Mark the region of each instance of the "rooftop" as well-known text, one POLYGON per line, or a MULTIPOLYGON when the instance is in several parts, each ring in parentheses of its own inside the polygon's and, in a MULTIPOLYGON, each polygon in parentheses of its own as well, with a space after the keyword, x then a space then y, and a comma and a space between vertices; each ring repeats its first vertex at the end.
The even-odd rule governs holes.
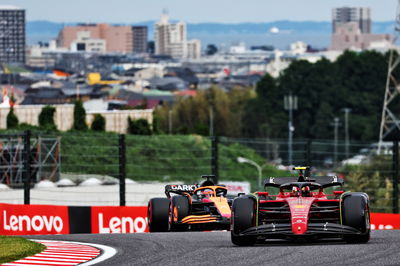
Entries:
POLYGON ((16 6, 8 5, 0 5, 0 10, 23 10, 25 9, 16 6))

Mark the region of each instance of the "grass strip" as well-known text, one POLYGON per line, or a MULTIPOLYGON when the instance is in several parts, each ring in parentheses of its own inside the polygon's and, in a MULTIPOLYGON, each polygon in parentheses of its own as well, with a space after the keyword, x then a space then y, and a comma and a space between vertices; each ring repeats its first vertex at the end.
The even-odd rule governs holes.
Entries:
POLYGON ((8 262, 16 261, 16 260, 36 254, 41 252, 47 247, 39 243, 25 239, 26 238, 11 236, 0 236, 0 264, 8 262))

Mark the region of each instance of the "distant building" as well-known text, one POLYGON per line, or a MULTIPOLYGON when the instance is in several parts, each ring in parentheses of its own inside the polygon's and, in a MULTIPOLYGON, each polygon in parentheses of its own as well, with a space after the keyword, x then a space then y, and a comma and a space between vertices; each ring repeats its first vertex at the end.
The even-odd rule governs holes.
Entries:
POLYGON ((358 26, 362 33, 367 33, 365 34, 371 33, 371 12, 370 8, 362 7, 342 7, 340 8, 334 8, 332 11, 332 33, 336 33, 339 26, 350 22, 354 22, 358 24, 358 26))
POLYGON ((110 52, 129 53, 133 52, 133 35, 131 26, 115 26, 107 24, 80 24, 76 26, 65 26, 60 32, 57 39, 57 46, 62 47, 79 51, 93 51, 102 52, 100 51, 110 52), (105 49, 102 48, 105 44, 105 49))
POLYGON ((201 42, 198 40, 187 40, 187 36, 186 23, 182 22, 175 23, 173 24, 169 23, 169 16, 165 12, 161 16, 160 21, 155 24, 155 55, 168 55, 174 58, 199 58, 201 50, 201 42))
POLYGON ((132 26, 133 46, 133 52, 136 53, 147 53, 148 51, 147 45, 148 39, 148 30, 147 26, 132 26))
POLYGON ((191 40, 187 41, 187 58, 196 59, 200 58, 201 54, 201 41, 199 40, 193 39, 195 40, 191 40))
POLYGON ((25 30, 25 10, 17 7, 11 6, 0 5, 0 62, 5 63, 14 63, 25 64, 25 47, 26 43, 25 30))
POLYGON ((332 36, 331 50, 342 51, 347 49, 358 50, 363 50, 370 49, 377 45, 377 43, 386 43, 391 42, 392 38, 390 34, 363 34, 360 29, 358 23, 354 22, 350 22, 345 24, 339 25, 336 32, 332 36))
POLYGON ((381 47, 392 41, 390 34, 371 34, 371 13, 370 8, 358 7, 342 7, 332 9, 332 29, 331 50, 342 51, 347 49, 356 50, 361 50, 370 49, 374 47, 381 47))
POLYGON ((89 31, 78 31, 76 35, 76 40, 71 43, 70 46, 70 51, 75 51, 73 52, 79 51, 97 53, 102 53, 106 52, 106 40, 102 39, 95 39, 91 38, 91 32, 89 31))

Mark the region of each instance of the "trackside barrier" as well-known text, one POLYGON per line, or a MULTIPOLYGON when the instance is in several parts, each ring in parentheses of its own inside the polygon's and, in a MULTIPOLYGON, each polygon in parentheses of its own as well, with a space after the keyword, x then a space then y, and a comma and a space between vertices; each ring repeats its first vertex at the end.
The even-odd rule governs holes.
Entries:
POLYGON ((5 204, 0 204, 0 235, 34 235, 57 234, 97 233, 131 233, 148 232, 147 223, 147 207, 143 206, 119 207, 120 206, 94 207, 54 206, 55 205, 27 205, 5 204))
MULTIPOLYGON (((147 206, 133 206, 129 207, 109 206, 85 207, 42 205, 30 205, 0 204, 0 235, 28 235, 94 233, 135 233, 148 232, 147 221, 147 206)), ((371 229, 377 230, 400 229, 400 214, 371 213, 371 229)))
POLYGON ((371 213, 371 229, 374 230, 385 230, 396 229, 400 229, 400 214, 379 213, 371 213))

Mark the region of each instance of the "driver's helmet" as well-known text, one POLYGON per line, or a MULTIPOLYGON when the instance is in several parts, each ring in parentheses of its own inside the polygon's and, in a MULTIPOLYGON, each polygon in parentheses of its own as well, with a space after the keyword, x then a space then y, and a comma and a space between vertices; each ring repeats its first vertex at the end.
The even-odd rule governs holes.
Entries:
POLYGON ((299 187, 295 186, 294 187, 293 185, 292 190, 291 196, 299 196, 300 195, 300 191, 299 187))
POLYGON ((305 186, 303 187, 302 188, 302 196, 309 196, 311 195, 310 188, 309 186, 305 186))
POLYGON ((212 189, 205 189, 201 191, 201 195, 204 197, 210 197, 214 195, 214 193, 212 189))

